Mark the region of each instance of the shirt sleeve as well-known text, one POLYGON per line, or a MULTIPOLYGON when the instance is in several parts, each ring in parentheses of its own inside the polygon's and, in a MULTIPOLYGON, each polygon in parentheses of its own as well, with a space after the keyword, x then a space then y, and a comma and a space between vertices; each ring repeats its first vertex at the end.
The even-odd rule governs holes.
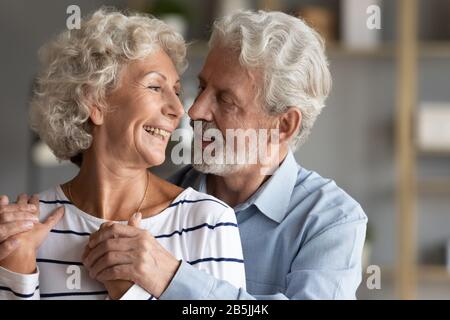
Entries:
POLYGON ((291 299, 340 299, 356 299, 356 291, 361 281, 362 273, 361 259, 365 239, 367 219, 359 206, 348 212, 345 216, 312 235, 304 244, 292 264, 291 270, 287 276, 287 284, 286 295, 291 299), (354 219, 348 217, 359 217, 354 219))
POLYGON ((153 296, 144 289, 138 285, 137 284, 133 284, 133 286, 119 299, 122 300, 152 300, 153 296))
POLYGON ((0 300, 40 300, 39 287, 39 270, 33 274, 19 274, 11 271, 0 266, 0 300))
POLYGON ((355 208, 353 213, 357 213, 358 219, 348 219, 339 220, 316 233, 302 246, 292 264, 292 268, 286 278, 287 287, 284 293, 279 292, 269 295, 251 295, 242 288, 238 288, 225 281, 217 279, 212 276, 201 271, 186 263, 182 263, 169 286, 159 299, 213 299, 246 300, 254 299, 265 300, 310 299, 355 299, 355 293, 361 281, 361 258, 365 237, 367 219, 360 208, 355 208))

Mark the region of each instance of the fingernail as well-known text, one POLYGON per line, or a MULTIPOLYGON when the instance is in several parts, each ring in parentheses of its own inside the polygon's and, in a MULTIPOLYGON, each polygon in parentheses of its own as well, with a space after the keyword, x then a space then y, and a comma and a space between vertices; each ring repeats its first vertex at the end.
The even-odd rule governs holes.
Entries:
POLYGON ((136 219, 140 219, 142 216, 143 215, 139 212, 138 212, 134 214, 133 218, 136 219))
POLYGON ((36 205, 31 204, 30 206, 29 204, 29 209, 32 210, 37 210, 37 209, 36 205))

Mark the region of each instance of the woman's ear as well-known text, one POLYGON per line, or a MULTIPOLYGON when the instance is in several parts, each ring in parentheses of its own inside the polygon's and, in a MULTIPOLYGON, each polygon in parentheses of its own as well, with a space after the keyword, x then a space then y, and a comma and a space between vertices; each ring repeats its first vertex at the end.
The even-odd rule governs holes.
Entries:
POLYGON ((302 119, 302 113, 298 108, 294 107, 290 107, 287 111, 279 116, 279 139, 280 143, 287 142, 293 138, 298 132, 300 128, 302 119))
POLYGON ((102 125, 104 120, 104 114, 103 109, 99 106, 95 105, 91 105, 93 106, 90 106, 90 119, 94 125, 102 125))

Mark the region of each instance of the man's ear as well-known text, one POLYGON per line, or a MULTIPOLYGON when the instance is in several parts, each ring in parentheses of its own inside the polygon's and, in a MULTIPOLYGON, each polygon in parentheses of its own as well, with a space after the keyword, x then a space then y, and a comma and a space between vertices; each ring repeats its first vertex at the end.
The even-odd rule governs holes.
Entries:
POLYGON ((93 124, 96 125, 102 125, 104 120, 104 111, 100 106, 96 105, 91 105, 90 108, 90 118, 93 124))
POLYGON ((302 118, 302 113, 298 108, 294 107, 290 107, 287 111, 279 116, 279 139, 280 143, 287 142, 293 138, 297 134, 300 129, 302 118))

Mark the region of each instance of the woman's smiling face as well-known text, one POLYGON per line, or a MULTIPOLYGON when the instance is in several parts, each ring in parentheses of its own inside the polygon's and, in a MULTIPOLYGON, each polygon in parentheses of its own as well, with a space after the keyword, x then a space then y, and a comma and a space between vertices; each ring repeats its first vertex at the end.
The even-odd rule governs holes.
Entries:
POLYGON ((159 165, 165 161, 165 150, 171 134, 177 127, 184 113, 184 109, 179 97, 181 88, 179 76, 171 59, 162 49, 155 53, 144 59, 134 61, 123 67, 121 73, 118 87, 107 96, 106 103, 106 111, 102 113, 102 121, 96 123, 94 114, 90 116, 95 124, 93 135, 93 147, 97 148, 96 153, 102 153, 127 167, 149 167, 159 165))

